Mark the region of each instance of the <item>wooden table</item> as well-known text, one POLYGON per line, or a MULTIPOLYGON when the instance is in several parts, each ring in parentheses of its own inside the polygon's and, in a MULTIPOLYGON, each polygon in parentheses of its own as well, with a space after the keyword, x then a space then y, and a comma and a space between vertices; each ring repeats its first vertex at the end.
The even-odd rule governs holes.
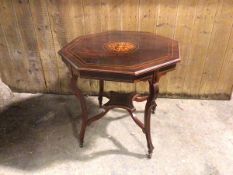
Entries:
POLYGON ((178 62, 180 61, 179 56, 178 42, 174 40, 160 36, 145 32, 119 31, 110 31, 101 33, 87 35, 79 37, 75 39, 60 50, 59 53, 71 72, 72 77, 71 80, 70 85, 74 93, 80 101, 82 112, 82 124, 80 134, 80 147, 83 147, 84 138, 86 127, 94 121, 99 119, 105 115, 110 109, 117 108, 122 108, 128 111, 133 120, 142 130, 146 136, 148 149, 148 157, 150 158, 154 149, 151 138, 150 124, 151 120, 151 111, 153 114, 157 105, 155 101, 159 92, 159 78, 167 72, 173 70, 178 62), (86 103, 83 94, 77 85, 77 78, 82 78, 95 79, 99 80, 99 96, 98 94, 99 106, 105 110, 93 117, 88 117, 88 113, 86 103), (148 81, 149 85, 149 96, 144 96, 135 92, 127 93, 120 93, 116 92, 104 93, 104 81, 128 82, 132 83, 140 81, 148 81), (144 124, 137 118, 133 112, 136 110, 133 104, 133 101, 140 102, 147 100, 145 107, 144 118, 144 124), (110 100, 105 104, 102 104, 103 95, 110 100))

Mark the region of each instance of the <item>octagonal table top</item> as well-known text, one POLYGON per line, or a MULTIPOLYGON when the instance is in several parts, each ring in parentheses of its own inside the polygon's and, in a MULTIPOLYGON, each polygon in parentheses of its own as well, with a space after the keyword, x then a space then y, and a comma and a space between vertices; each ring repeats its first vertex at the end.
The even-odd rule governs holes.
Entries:
POLYGON ((157 35, 147 32, 125 31, 108 31, 110 32, 105 32, 81 36, 75 39, 62 48, 59 52, 65 62, 69 63, 72 66, 79 71, 93 72, 117 73, 127 75, 136 76, 165 67, 170 65, 174 65, 181 60, 179 58, 179 53, 178 42, 172 39, 157 35))

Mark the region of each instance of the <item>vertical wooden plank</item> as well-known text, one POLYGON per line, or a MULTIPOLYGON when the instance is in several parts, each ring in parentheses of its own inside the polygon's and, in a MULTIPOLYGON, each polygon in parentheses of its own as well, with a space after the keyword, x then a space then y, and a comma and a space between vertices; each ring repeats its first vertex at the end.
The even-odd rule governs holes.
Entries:
POLYGON ((10 61, 12 65, 12 71, 14 75, 14 78, 11 77, 12 80, 14 80, 14 84, 10 85, 13 90, 24 91, 29 91, 31 87, 27 85, 30 83, 29 78, 29 67, 27 59, 25 59, 26 55, 25 57, 24 49, 22 44, 19 30, 17 20, 14 9, 13 10, 12 2, 8 0, 3 0, 5 1, 1 1, 0 6, 1 8, 0 13, 3 18, 1 18, 1 20, 2 30, 6 39, 6 42, 8 49, 10 57, 10 61))
POLYGON ((184 84, 183 88, 183 92, 186 94, 195 96, 198 95, 202 72, 203 72, 204 65, 204 61, 206 57, 209 45, 211 35, 213 28, 214 20, 218 9, 221 8, 222 1, 214 0, 210 0, 202 1, 200 0, 198 3, 197 14, 193 28, 192 36, 192 40, 191 51, 189 56, 189 60, 185 74, 186 75, 184 84))
POLYGON ((101 10, 101 1, 99 0, 94 1, 90 0, 87 0, 83 1, 84 10, 85 24, 85 33, 88 34, 101 32, 101 14, 100 16, 101 10))
MULTIPOLYGON (((101 28, 101 1, 99 0, 94 1, 92 0, 86 0, 84 1, 83 2, 84 14, 85 22, 84 20, 85 26, 85 34, 87 34, 98 33, 102 31, 101 28)), ((95 94, 97 93, 99 88, 97 80, 89 80, 90 84, 90 92, 95 94)))
POLYGON ((0 75, 1 75, 0 77, 4 83, 8 84, 10 86, 14 86, 16 82, 15 83, 15 78, 13 73, 14 69, 8 50, 7 45, 4 34, 1 23, 0 25, 0 75))
POLYGON ((159 4, 157 0, 140 0, 139 13, 139 21, 138 30, 141 31, 152 32, 154 34, 157 21, 159 4))
MULTIPOLYGON (((109 0, 101 0, 101 27, 102 31, 117 30, 121 30, 121 1, 109 0)), ((108 81, 107 83, 105 80, 105 91, 114 91, 119 90, 120 86, 120 83, 116 82, 112 82, 108 81)))
MULTIPOLYGON (((56 52, 59 50, 70 41, 76 37, 77 37, 83 34, 83 18, 82 1, 80 0, 75 1, 71 0, 46 0, 47 4, 49 17, 51 26, 54 43, 54 45, 56 52), (75 12, 75 8, 77 8, 76 10, 75 12)), ((71 92, 69 86, 70 73, 67 67, 63 62, 58 54, 57 55, 58 69, 59 73, 61 90, 65 93, 69 93, 71 92)), ((90 90, 89 85, 87 87, 85 83, 81 83, 81 89, 82 89, 86 92, 90 90)))
MULTIPOLYGON (((157 0, 140 0, 139 13, 139 23, 138 30, 141 31, 151 32, 154 33, 155 31, 157 20, 158 14, 159 4, 157 0)), ((148 86, 148 82, 140 82, 136 83, 136 91, 140 93, 148 93, 149 89, 148 86)))
POLYGON ((29 4, 28 0, 23 0, 17 1, 13 0, 13 5, 16 16, 18 21, 18 25, 20 33, 22 43, 24 51, 25 51, 25 58, 23 59, 27 59, 29 66, 29 74, 30 86, 29 86, 33 93, 34 92, 42 92, 46 90, 46 88, 42 66, 38 49, 37 40, 32 20, 31 12, 30 11, 29 4))
POLYGON ((51 30, 50 25, 46 2, 43 0, 30 0, 30 6, 32 14, 32 17, 35 28, 37 39, 40 54, 44 73, 45 77, 45 80, 47 88, 47 92, 60 92, 59 72, 58 70, 57 57, 56 52, 54 47, 53 38, 51 30))
POLYGON ((60 57, 57 53, 58 50, 68 43, 67 37, 66 34, 65 22, 64 18, 67 19, 67 14, 69 11, 68 7, 69 3, 66 2, 66 3, 62 0, 56 0, 58 1, 52 0, 46 0, 46 2, 48 10, 49 18, 51 26, 51 30, 52 32, 54 45, 57 56, 58 71, 60 80, 59 79, 60 83, 61 92, 64 93, 65 91, 65 93, 69 92, 69 71, 65 64, 62 61, 60 57))
MULTIPOLYGON (((121 29, 127 31, 133 31, 138 30, 139 18, 139 0, 135 1, 131 0, 126 0, 122 1, 121 13, 122 27, 121 29)), ((129 83, 121 83, 121 91, 128 92, 135 91, 135 84, 129 83)))
POLYGON ((233 26, 231 29, 231 32, 228 44, 224 57, 223 66, 222 64, 218 79, 217 85, 215 90, 215 94, 221 95, 222 99, 230 99, 232 93, 233 87, 233 26))
POLYGON ((131 0, 124 0, 126 1, 122 1, 121 10, 122 29, 123 30, 130 30, 134 31, 138 29, 138 25, 139 19, 138 20, 139 14, 139 0, 135 1, 131 0))
MULTIPOLYGON (((171 38, 175 37, 174 36, 175 29, 177 16, 178 4, 178 0, 160 0, 160 5, 158 18, 156 26, 156 34, 171 38)), ((170 73, 167 74, 167 75, 161 78, 160 83, 160 91, 162 94, 167 92, 167 85, 170 73)))
POLYGON ((66 30, 66 35, 68 42, 69 42, 79 36, 83 35, 85 30, 84 27, 84 15, 82 3, 82 0, 70 0, 66 3, 68 3, 67 12, 68 12, 66 16, 68 18, 64 18, 64 22, 66 30))
POLYGON ((1 62, 1 69, 3 81, 10 83, 10 81, 14 81, 9 85, 14 89, 22 89, 26 90, 24 85, 27 81, 27 77, 25 69, 24 70, 21 68, 25 68, 24 62, 20 59, 18 59, 21 54, 17 53, 22 53, 20 45, 19 46, 20 42, 19 33, 17 29, 17 23, 12 6, 12 3, 9 1, 2 1, 0 4, 0 16, 4 17, 5 18, 1 18, 0 22, 1 28, 1 62), (6 46, 9 53, 8 67, 6 67, 4 63, 7 63, 6 46), (8 69, 12 69, 12 73, 8 75, 8 69), (17 69, 18 73, 13 77, 12 76, 17 69), (18 81, 18 85, 16 88, 15 86, 18 81), (20 75, 23 77, 19 78, 19 76, 20 75), (20 65, 21 69, 19 69, 20 65), (18 67, 16 66, 19 65, 18 67), (10 80, 7 79, 12 79, 10 80))
MULTIPOLYGON (((72 5, 71 10, 71 21, 70 21, 73 26, 71 28, 71 32, 69 32, 73 35, 70 37, 75 38, 85 34, 85 20, 84 11, 83 0, 71 0, 72 5)), ((92 92, 91 91, 90 81, 87 79, 79 79, 78 82, 79 87, 85 92, 88 93, 92 92)))
POLYGON ((167 93, 170 94, 182 94, 183 83, 185 78, 185 72, 187 68, 187 63, 189 60, 190 49, 191 45, 192 31, 196 14, 197 2, 199 0, 179 0, 178 11, 177 18, 177 22, 176 26, 174 39, 179 41, 179 45, 181 62, 177 64, 176 70, 172 72, 169 76, 168 82, 167 85, 167 93))
MULTIPOLYGON (((8 47, 4 32, 2 26, 2 20, 0 20, 0 79, 5 83, 9 85, 9 86, 14 85, 15 81, 14 79, 16 79, 12 76, 13 74, 13 72, 12 72, 14 68, 13 69, 12 61, 10 59, 10 55, 8 51, 8 47)), ((3 6, 0 6, 0 13, 1 17, 3 15, 2 10, 2 9, 6 7, 3 6)))
POLYGON ((108 0, 101 0, 101 31, 119 30, 121 30, 121 7, 122 1, 108 0))
POLYGON ((214 21, 214 25, 212 34, 208 51, 207 52, 207 56, 205 60, 204 68, 200 85, 199 95, 206 96, 211 95, 215 95, 216 85, 217 87, 217 82, 224 59, 224 55, 226 51, 228 44, 233 23, 233 1, 229 0, 224 0, 221 11, 219 10, 214 21))

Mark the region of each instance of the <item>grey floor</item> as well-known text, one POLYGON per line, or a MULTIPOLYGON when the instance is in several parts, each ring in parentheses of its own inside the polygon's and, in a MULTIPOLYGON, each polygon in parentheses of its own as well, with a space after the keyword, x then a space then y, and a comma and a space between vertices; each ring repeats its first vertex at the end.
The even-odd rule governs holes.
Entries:
MULTIPOLYGON (((173 99, 161 98, 157 100, 158 107, 155 115, 152 115, 152 135, 155 148, 153 156, 150 160, 145 157, 147 150, 145 136, 124 110, 116 109, 108 113, 105 117, 89 126, 86 133, 84 148, 79 148, 77 137, 77 133, 80 128, 80 113, 79 104, 74 96, 66 96, 33 94, 15 94, 15 96, 0 114, 0 175, 38 174, 39 175, 75 175, 103 175, 107 174, 116 175, 149 175, 153 174, 162 175, 233 175, 233 100, 229 101, 216 101, 173 99)), ((95 97, 88 97, 87 102, 92 114, 99 111, 96 107, 97 101, 95 97)), ((137 103, 137 116, 143 120, 143 110, 145 103, 137 103)))

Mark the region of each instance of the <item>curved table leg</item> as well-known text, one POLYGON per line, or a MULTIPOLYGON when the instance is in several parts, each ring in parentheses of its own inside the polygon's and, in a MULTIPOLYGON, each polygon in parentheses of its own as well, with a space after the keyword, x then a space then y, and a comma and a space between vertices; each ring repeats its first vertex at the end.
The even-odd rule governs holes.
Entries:
MULTIPOLYGON (((158 81, 159 77, 158 75, 154 74, 152 80, 149 80, 149 96, 145 98, 140 98, 136 96, 131 98, 131 100, 139 101, 143 101, 146 99, 147 101, 145 106, 144 119, 144 124, 138 120, 134 114, 133 115, 133 110, 128 110, 128 111, 135 122, 139 127, 141 127, 146 136, 148 149, 148 158, 151 158, 154 147, 152 143, 151 136, 150 124, 151 116, 151 112, 156 109, 156 105, 155 101, 158 95, 159 91, 158 81)), ((83 147, 85 132, 87 125, 98 119, 102 118, 109 110, 118 106, 112 106, 106 107, 105 111, 89 119, 88 120, 88 115, 86 103, 84 97, 84 96, 81 91, 78 87, 77 84, 78 76, 73 74, 70 82, 70 86, 74 93, 80 101, 81 108, 82 112, 82 121, 80 133, 79 137, 80 141, 80 147, 83 147)), ((103 80, 100 80, 99 101, 99 105, 102 106, 103 88, 103 80)))
POLYGON ((127 109, 128 112, 135 123, 142 129, 143 133, 145 133, 145 130, 144 125, 136 116, 133 112, 132 110, 127 109))
POLYGON ((78 77, 76 75, 72 75, 72 77, 70 81, 70 86, 76 96, 80 101, 81 108, 82 112, 82 121, 80 133, 79 137, 80 143, 80 147, 83 147, 84 138, 86 127, 87 127, 88 115, 86 104, 84 97, 81 91, 78 87, 77 85, 77 81, 78 77))
POLYGON ((159 91, 158 80, 158 76, 156 75, 154 75, 152 79, 153 80, 149 80, 149 96, 148 96, 145 108, 144 117, 145 132, 147 141, 148 151, 148 158, 151 158, 154 147, 152 143, 151 134, 150 124, 151 118, 151 110, 154 110, 156 108, 156 104, 155 101, 158 95, 159 91))

